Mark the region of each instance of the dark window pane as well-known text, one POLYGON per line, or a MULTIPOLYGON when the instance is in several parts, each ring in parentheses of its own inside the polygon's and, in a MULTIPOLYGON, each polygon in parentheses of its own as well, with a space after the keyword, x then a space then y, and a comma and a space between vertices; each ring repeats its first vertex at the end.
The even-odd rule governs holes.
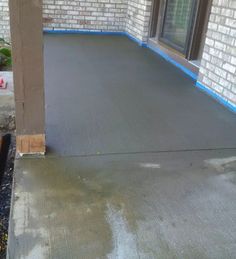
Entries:
POLYGON ((168 42, 177 47, 181 50, 183 51, 186 47, 186 45, 188 41, 188 34, 192 19, 192 10, 194 2, 194 0, 168 0, 166 4, 166 11, 164 20, 163 25, 162 34, 162 38, 166 40, 168 42))

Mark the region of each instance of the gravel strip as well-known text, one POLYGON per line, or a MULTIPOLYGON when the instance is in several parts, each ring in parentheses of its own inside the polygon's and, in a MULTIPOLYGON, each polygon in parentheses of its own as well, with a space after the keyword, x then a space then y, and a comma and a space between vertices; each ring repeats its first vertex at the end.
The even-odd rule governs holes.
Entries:
POLYGON ((10 211, 11 201, 12 183, 14 167, 15 149, 15 141, 12 137, 12 143, 11 143, 8 155, 8 159, 4 174, 1 182, 0 189, 0 258, 2 259, 6 257, 6 253, 8 236, 8 224, 10 211))

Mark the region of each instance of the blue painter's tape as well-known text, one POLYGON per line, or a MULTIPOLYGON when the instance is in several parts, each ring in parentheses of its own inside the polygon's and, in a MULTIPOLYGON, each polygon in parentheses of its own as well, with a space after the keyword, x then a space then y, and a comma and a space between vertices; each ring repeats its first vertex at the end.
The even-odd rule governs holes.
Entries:
POLYGON ((113 31, 115 32, 109 31, 101 31, 83 30, 75 30, 57 29, 44 29, 43 31, 44 33, 53 34, 82 34, 105 35, 113 35, 126 36, 130 39, 135 42, 140 46, 145 47, 147 47, 147 44, 142 42, 142 41, 138 39, 126 32, 119 32, 113 31))
POLYGON ((49 29, 44 29, 43 31, 44 33, 53 34, 81 34, 104 35, 127 35, 123 32, 119 32, 113 31, 115 32, 109 31, 98 31, 82 30, 63 30, 55 29, 57 30, 49 29))
POLYGON ((101 31, 83 30, 74 30, 56 29, 57 30, 51 29, 43 29, 44 33, 53 34, 83 34, 106 35, 113 35, 126 36, 130 39, 135 42, 140 46, 145 47, 147 47, 147 44, 136 38, 130 34, 126 32, 121 32, 117 31, 111 32, 113 31, 101 31))
POLYGON ((124 34, 130 39, 135 42, 140 46, 143 47, 147 47, 147 44, 136 38, 130 34, 126 32, 124 34))
POLYGON ((236 105, 234 105, 232 104, 221 96, 214 92, 209 88, 199 82, 196 82, 196 87, 204 92, 210 96, 223 105, 228 109, 233 112, 236 113, 236 105))
POLYGON ((182 70, 185 73, 189 76, 195 81, 197 80, 198 75, 194 73, 190 70, 185 67, 177 62, 172 58, 168 55, 162 51, 160 49, 156 48, 150 46, 138 39, 126 32, 127 37, 134 41, 134 42, 138 43, 138 45, 142 47, 146 47, 150 49, 161 56, 167 61, 171 63, 182 70))
POLYGON ((164 58, 167 61, 174 65, 180 69, 189 76, 195 81, 197 80, 198 75, 194 73, 190 70, 185 67, 179 63, 175 61, 175 60, 165 53, 158 48, 153 47, 148 45, 147 47, 164 58))

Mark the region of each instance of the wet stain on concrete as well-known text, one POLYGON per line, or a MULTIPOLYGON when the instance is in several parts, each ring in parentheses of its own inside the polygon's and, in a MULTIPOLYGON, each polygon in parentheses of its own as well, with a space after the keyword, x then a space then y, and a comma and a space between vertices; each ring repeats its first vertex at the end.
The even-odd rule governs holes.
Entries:
MULTIPOLYGON (((124 208, 124 204, 122 194, 117 191, 115 186, 108 180, 99 178, 99 170, 80 167, 76 160, 66 159, 51 160, 43 159, 30 159, 24 161, 20 169, 16 167, 18 172, 17 179, 18 184, 15 189, 15 197, 19 197, 14 202, 13 218, 14 238, 17 246, 16 240, 20 239, 22 243, 20 247, 22 250, 23 258, 27 258, 36 251, 44 258, 67 258, 68 249, 72 248, 69 254, 72 259, 79 255, 85 258, 100 258, 106 258, 113 248, 114 233, 109 220, 115 220, 109 212, 111 208, 118 208, 119 215, 119 208, 123 207, 123 217, 127 215, 124 208), (41 251, 39 245, 43 243, 41 251), (71 236, 75 237, 71 241, 71 236)), ((21 164, 22 160, 17 163, 21 164)))
POLYGON ((210 159, 205 161, 206 165, 213 168, 219 172, 220 174, 218 177, 219 180, 228 182, 234 184, 236 184, 236 157, 234 156, 230 157, 218 158, 210 159))
POLYGON ((236 157, 234 156, 232 157, 220 158, 216 158, 210 159, 205 161, 206 165, 208 165, 215 168, 216 170, 220 172, 224 172, 225 170, 226 169, 232 166, 236 167, 236 157))
POLYGON ((134 259, 139 258, 139 253, 137 244, 136 237, 129 229, 128 223, 124 217, 123 212, 123 208, 119 209, 119 210, 112 205, 108 203, 107 206, 106 216, 112 232, 112 240, 113 248, 112 252, 106 257, 110 259, 116 258, 119 259, 127 258, 134 259))

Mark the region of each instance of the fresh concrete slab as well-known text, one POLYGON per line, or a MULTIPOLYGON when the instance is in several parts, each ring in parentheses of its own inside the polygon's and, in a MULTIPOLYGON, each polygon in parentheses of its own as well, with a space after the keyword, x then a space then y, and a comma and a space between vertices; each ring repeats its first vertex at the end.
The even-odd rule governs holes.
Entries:
POLYGON ((35 158, 25 158, 16 161, 15 180, 9 238, 9 258, 54 258, 58 259, 71 258, 84 258, 88 259, 103 258, 121 259, 130 258, 190 259, 236 258, 236 151, 227 151, 174 152, 170 153, 104 156, 59 158, 48 157, 39 159, 35 158))
POLYGON ((53 258, 57 259, 72 258, 150 259, 155 258, 165 259, 236 258, 236 252, 236 119, 235 115, 196 89, 193 82, 180 71, 150 51, 139 47, 125 37, 112 36, 60 35, 45 35, 45 45, 46 123, 48 154, 45 158, 25 157, 16 161, 13 197, 9 236, 8 255, 10 259, 18 259, 53 258))
POLYGON ((126 37, 118 36, 76 35, 45 35, 45 73, 47 144, 53 155, 82 155, 102 153, 112 153, 162 151, 227 148, 236 147, 236 116, 221 105, 197 89, 192 80, 174 66, 168 63, 150 50, 140 47, 126 37))

